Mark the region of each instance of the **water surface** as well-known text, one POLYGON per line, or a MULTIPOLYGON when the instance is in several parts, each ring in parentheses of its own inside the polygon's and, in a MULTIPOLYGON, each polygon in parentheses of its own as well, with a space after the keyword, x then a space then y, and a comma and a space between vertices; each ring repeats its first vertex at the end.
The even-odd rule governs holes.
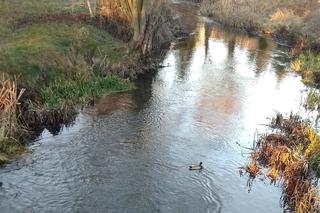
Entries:
MULTIPOLYGON (((283 212, 279 204, 281 191, 267 181, 255 181, 252 191, 248 193, 246 177, 239 177, 238 168, 246 163, 248 158, 247 150, 238 145, 250 147, 256 130, 265 131, 267 120, 277 111, 285 113, 301 111, 301 91, 303 87, 299 77, 287 71, 288 52, 270 40, 230 32, 201 17, 188 15, 190 30, 196 33, 187 41, 173 44, 162 64, 166 66, 153 75, 147 75, 136 82, 137 89, 129 93, 103 98, 95 108, 82 111, 73 126, 62 130, 59 135, 52 135, 49 131, 45 131, 40 138, 30 146, 31 153, 0 170, 0 181, 4 183, 0 191, 0 208, 2 213, 23 212, 205 212, 258 212, 262 213, 283 212), (205 169, 200 172, 188 171, 188 164, 204 162, 205 169)), ((180 10, 188 12, 189 6, 176 6, 180 10)))

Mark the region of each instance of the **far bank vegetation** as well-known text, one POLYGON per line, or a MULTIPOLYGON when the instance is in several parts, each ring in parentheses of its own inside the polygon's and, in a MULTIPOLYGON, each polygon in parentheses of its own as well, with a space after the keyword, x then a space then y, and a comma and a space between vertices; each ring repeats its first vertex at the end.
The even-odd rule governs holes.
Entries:
POLYGON ((269 0, 265 1, 255 0, 204 0, 201 7, 202 14, 209 16, 226 25, 243 29, 249 31, 255 31, 261 29, 266 33, 271 33, 284 29, 290 32, 303 35, 315 42, 320 42, 319 38, 320 32, 320 2, 317 0, 269 0))

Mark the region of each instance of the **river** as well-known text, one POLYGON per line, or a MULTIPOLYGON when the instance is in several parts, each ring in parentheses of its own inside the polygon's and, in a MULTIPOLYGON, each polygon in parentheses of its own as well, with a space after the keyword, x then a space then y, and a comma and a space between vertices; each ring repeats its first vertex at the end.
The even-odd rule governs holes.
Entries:
MULTIPOLYGON (((193 36, 186 41, 173 44, 157 73, 145 75, 136 82, 136 89, 131 92, 102 98, 95 107, 82 110, 73 125, 63 128, 59 133, 44 131, 40 137, 30 145, 30 152, 0 170, 0 181, 4 183, 0 190, 0 213, 63 212, 166 212, 228 212, 232 213, 249 212, 269 213, 274 212, 283 212, 280 203, 281 189, 272 185, 266 180, 254 180, 252 190, 248 193, 247 178, 239 176, 239 167, 245 165, 248 159, 248 150, 242 147, 251 147, 256 131, 264 133, 268 119, 278 111, 285 114, 304 110, 301 105, 303 85, 300 78, 288 70, 288 55, 287 50, 271 40, 260 37, 252 37, 223 29, 208 19, 194 15, 190 20, 193 36), (202 171, 188 171, 188 165, 201 162, 205 165, 202 171)), ((186 10, 189 6, 179 5, 180 10, 186 10)))

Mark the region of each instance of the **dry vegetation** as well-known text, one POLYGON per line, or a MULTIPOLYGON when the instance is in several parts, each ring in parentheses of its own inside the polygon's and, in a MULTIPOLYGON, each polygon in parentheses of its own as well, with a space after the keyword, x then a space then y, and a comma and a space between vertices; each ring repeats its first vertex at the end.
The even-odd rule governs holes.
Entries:
POLYGON ((9 156, 22 149, 19 143, 15 139, 17 135, 21 135, 21 128, 18 122, 17 115, 18 117, 18 110, 19 100, 24 93, 23 89, 19 91, 17 85, 17 80, 12 81, 3 75, 0 78, 0 164, 6 160, 9 156))
POLYGON ((15 135, 15 131, 17 130, 18 123, 17 120, 17 116, 18 110, 17 110, 19 103, 20 105, 19 100, 24 92, 24 89, 18 91, 17 82, 16 80, 12 81, 7 78, 3 75, 0 79, 0 121, 1 119, 0 128, 0 140, 3 139, 9 138, 15 135))
POLYGON ((211 16, 221 23, 231 26, 244 29, 248 31, 256 31, 261 29, 267 33, 272 33, 280 29, 285 29, 291 32, 306 36, 314 41, 319 40, 320 30, 320 3, 316 0, 270 0, 266 1, 254 0, 204 0, 202 4, 201 10, 204 15, 211 16))
POLYGON ((272 133, 261 135, 256 142, 251 155, 249 164, 243 168, 249 175, 249 185, 252 185, 252 180, 258 176, 263 174, 263 168, 267 168, 266 177, 274 184, 278 184, 283 188, 282 201, 283 206, 289 210, 300 213, 318 212, 320 207, 320 195, 317 186, 317 175, 320 176, 320 139, 316 132, 312 129, 308 123, 296 115, 291 115, 287 118, 283 118, 280 113, 272 121, 270 125, 272 133))

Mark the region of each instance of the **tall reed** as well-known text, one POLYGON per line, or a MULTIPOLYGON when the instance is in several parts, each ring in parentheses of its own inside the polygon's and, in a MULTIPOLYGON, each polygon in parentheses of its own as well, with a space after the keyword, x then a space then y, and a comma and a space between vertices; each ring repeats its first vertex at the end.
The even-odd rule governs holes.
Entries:
POLYGON ((9 78, 4 75, 3 74, 0 78, 0 141, 3 141, 9 138, 13 138, 18 133, 19 127, 17 117, 17 113, 19 102, 19 100, 23 94, 25 90, 23 89, 19 91, 17 85, 17 78, 13 79, 15 80, 10 80, 9 78))

